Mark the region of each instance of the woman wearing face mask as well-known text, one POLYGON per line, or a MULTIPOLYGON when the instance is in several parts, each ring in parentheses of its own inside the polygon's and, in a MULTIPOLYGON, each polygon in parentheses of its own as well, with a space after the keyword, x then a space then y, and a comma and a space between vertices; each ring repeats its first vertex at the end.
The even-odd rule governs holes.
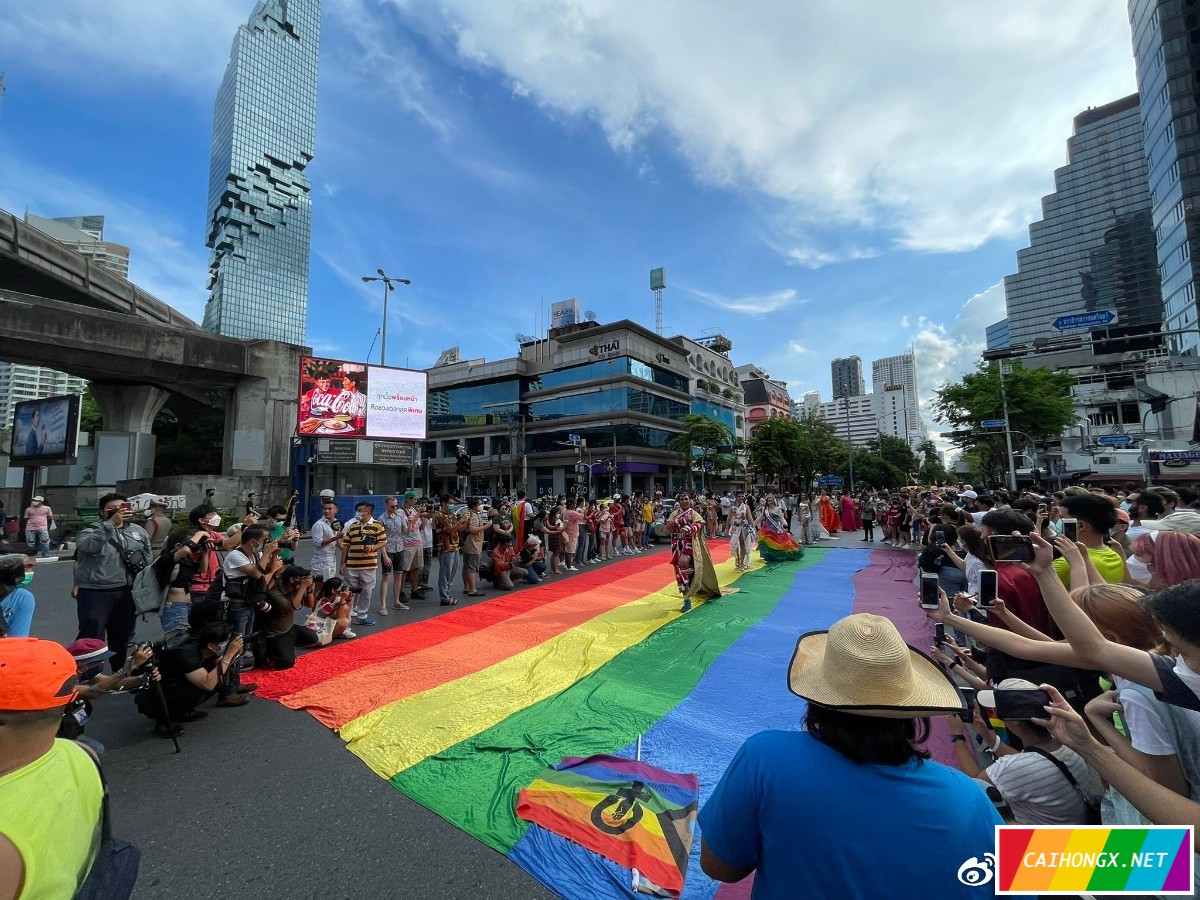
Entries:
POLYGON ((18 554, 0 555, 0 637, 29 637, 36 604, 34 596, 26 587, 33 579, 35 556, 18 554))
MULTIPOLYGON (((190 586, 190 593, 193 603, 203 600, 219 571, 221 559, 218 551, 231 551, 240 545, 240 534, 236 530, 227 535, 218 530, 223 520, 214 506, 206 503, 196 507, 189 514, 189 522, 196 531, 189 540, 195 545, 192 557, 195 570, 190 586)), ((248 513, 243 523, 246 527, 257 523, 257 516, 248 513)))
POLYGON ((1127 561, 1127 580, 1157 589, 1200 578, 1200 538, 1184 532, 1159 530, 1147 532, 1135 538, 1131 545, 1132 555, 1127 561))

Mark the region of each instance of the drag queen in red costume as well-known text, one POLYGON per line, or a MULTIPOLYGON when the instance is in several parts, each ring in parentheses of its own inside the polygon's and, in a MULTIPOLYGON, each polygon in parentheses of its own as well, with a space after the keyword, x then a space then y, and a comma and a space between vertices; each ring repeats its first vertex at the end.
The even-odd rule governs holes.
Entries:
POLYGON ((668 523, 671 540, 671 562, 675 572, 677 584, 684 598, 684 603, 680 611, 687 612, 692 608, 692 597, 699 599, 719 597, 721 592, 716 573, 704 538, 705 518, 693 508, 690 494, 683 492, 678 495, 668 523))

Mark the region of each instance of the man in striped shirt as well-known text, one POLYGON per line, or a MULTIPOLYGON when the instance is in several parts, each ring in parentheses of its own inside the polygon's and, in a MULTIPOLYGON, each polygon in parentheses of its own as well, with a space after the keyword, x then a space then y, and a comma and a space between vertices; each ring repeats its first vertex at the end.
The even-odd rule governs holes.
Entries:
POLYGON ((373 519, 373 504, 365 501, 356 505, 356 520, 344 528, 339 544, 342 552, 342 571, 347 585, 355 595, 352 611, 352 623, 368 626, 377 624, 369 617, 378 573, 379 554, 386 546, 386 532, 383 526, 373 519))

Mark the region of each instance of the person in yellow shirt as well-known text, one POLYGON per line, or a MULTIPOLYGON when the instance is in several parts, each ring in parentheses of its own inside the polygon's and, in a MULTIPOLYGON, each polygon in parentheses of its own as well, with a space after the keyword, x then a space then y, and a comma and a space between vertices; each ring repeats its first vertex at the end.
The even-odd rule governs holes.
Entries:
MULTIPOLYGON (((1058 504, 1064 520, 1075 519, 1077 532, 1076 541, 1084 545, 1092 562, 1102 579, 1108 583, 1122 583, 1125 579, 1125 560, 1123 555, 1109 545, 1111 538, 1110 533, 1117 523, 1116 507, 1104 497, 1090 494, 1066 495, 1058 504)), ((1072 589, 1072 571, 1068 560, 1060 557, 1052 565, 1065 587, 1072 589)), ((1074 586, 1081 586, 1087 583, 1085 579, 1074 586)))
POLYGON ((85 748, 75 742, 55 738, 65 706, 76 697, 77 664, 65 648, 53 642, 29 638, 0 638, 0 877, 0 900, 49 900, 74 896, 87 877, 100 844, 104 789, 96 761, 85 748))

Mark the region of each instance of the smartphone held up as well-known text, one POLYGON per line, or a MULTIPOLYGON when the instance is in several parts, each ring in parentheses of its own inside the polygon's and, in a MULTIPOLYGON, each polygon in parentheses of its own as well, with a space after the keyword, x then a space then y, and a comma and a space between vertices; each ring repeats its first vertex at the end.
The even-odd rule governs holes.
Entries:
POLYGON ((930 610, 937 609, 939 605, 938 586, 938 578, 937 574, 931 573, 922 573, 920 584, 920 604, 921 608, 930 610))
POLYGON ((1026 535, 991 535, 988 539, 992 557, 997 562, 1024 562, 1028 563, 1034 561, 1034 552, 1032 540, 1026 535))

